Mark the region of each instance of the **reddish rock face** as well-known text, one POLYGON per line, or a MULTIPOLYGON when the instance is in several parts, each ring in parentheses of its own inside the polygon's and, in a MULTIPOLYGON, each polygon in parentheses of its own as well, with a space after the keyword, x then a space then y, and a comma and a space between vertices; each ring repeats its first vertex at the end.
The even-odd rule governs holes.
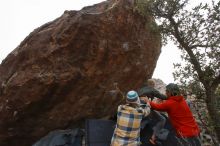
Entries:
POLYGON ((151 16, 142 16, 136 11, 134 2, 131 0, 119 0, 117 1, 107 1, 93 6, 87 7, 79 11, 67 11, 59 18, 36 29, 12 52, 7 57, 0 66, 0 145, 17 145, 21 146, 30 145, 42 136, 55 129, 59 129, 77 126, 78 123, 82 122, 87 118, 99 118, 114 114, 117 106, 121 102, 121 97, 115 93, 114 83, 117 83, 120 89, 125 93, 129 90, 139 88, 147 78, 151 77, 160 53, 161 43, 159 32, 152 31, 152 27, 155 23, 151 16))

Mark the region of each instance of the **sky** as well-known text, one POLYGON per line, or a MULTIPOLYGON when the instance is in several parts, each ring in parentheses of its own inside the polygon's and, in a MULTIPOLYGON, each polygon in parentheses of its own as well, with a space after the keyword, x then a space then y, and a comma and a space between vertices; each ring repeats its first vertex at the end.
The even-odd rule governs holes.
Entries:
MULTIPOLYGON (((53 20, 62 15, 65 10, 79 10, 85 6, 92 5, 96 3, 102 2, 104 0, 0 0, 0 22, 1 20, 0 27, 0 62, 12 51, 23 41, 25 37, 26 37, 36 28, 48 22, 53 20)), ((163 47, 153 75, 153 78, 158 78, 162 80, 166 83, 174 82, 172 74, 173 70, 174 71, 173 67, 173 63, 179 62, 181 61, 180 56, 180 52, 174 44, 170 43, 167 46, 163 47)))

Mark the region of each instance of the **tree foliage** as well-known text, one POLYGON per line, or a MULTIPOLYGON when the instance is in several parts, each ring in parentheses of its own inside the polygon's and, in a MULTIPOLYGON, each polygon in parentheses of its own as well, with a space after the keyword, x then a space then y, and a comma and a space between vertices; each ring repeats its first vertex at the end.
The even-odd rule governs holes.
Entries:
POLYGON ((220 1, 216 2, 212 1, 212 5, 201 3, 197 6, 190 8, 189 4, 189 0, 139 0, 139 4, 141 1, 145 1, 145 5, 147 10, 157 19, 159 23, 159 27, 162 33, 164 44, 168 43, 167 42, 168 38, 175 42, 175 43, 182 52, 181 58, 185 61, 185 64, 178 64, 178 63, 174 65, 177 70, 174 74, 175 79, 179 80, 183 84, 196 82, 200 82, 205 92, 210 89, 216 89, 220 81, 220 28, 220 1))
MULTIPOLYGON (((189 85, 198 85, 200 81, 205 89, 202 91, 206 91, 206 88, 210 88, 216 89, 219 83, 220 59, 220 36, 219 38, 220 30, 220 2, 216 3, 212 2, 212 7, 207 4, 200 4, 192 9, 191 11, 185 9, 181 15, 181 22, 175 21, 178 25, 179 34, 182 37, 179 48, 183 50, 181 55, 182 59, 187 63, 183 64, 174 64, 176 71, 174 74, 175 79, 179 80, 182 84, 189 85)), ((200 90, 204 88, 202 88, 195 88, 200 90)))

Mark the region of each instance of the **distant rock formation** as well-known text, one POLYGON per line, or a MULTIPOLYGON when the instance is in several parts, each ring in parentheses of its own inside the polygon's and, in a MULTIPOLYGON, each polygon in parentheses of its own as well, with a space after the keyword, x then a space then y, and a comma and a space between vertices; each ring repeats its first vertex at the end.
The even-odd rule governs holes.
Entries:
POLYGON ((34 143, 38 139, 54 129, 63 129, 76 126, 87 118, 98 118, 113 114, 121 98, 115 91, 115 83, 124 93, 131 89, 137 89, 142 85, 146 78, 151 78, 158 58, 161 51, 161 38, 159 33, 151 26, 157 26, 151 16, 143 16, 139 14, 134 0, 109 0, 96 5, 87 7, 79 11, 65 11, 63 15, 55 20, 44 25, 36 29, 12 52, 7 57, 0 66, 0 146, 11 145, 28 146, 34 143))
POLYGON ((153 78, 155 82, 155 89, 156 89, 162 93, 162 94, 166 95, 166 85, 161 79, 157 79, 153 78))

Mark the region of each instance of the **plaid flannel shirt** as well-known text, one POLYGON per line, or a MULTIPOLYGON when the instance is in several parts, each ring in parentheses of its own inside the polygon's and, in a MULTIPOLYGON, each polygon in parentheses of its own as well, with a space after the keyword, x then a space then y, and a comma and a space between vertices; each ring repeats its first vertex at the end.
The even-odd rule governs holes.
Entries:
POLYGON ((142 107, 134 108, 130 106, 126 105, 121 105, 118 107, 117 120, 117 124, 112 138, 111 145, 112 146, 136 146, 140 145, 140 131, 141 121, 143 117, 149 115, 150 111, 150 109, 149 107, 143 108, 142 107))

